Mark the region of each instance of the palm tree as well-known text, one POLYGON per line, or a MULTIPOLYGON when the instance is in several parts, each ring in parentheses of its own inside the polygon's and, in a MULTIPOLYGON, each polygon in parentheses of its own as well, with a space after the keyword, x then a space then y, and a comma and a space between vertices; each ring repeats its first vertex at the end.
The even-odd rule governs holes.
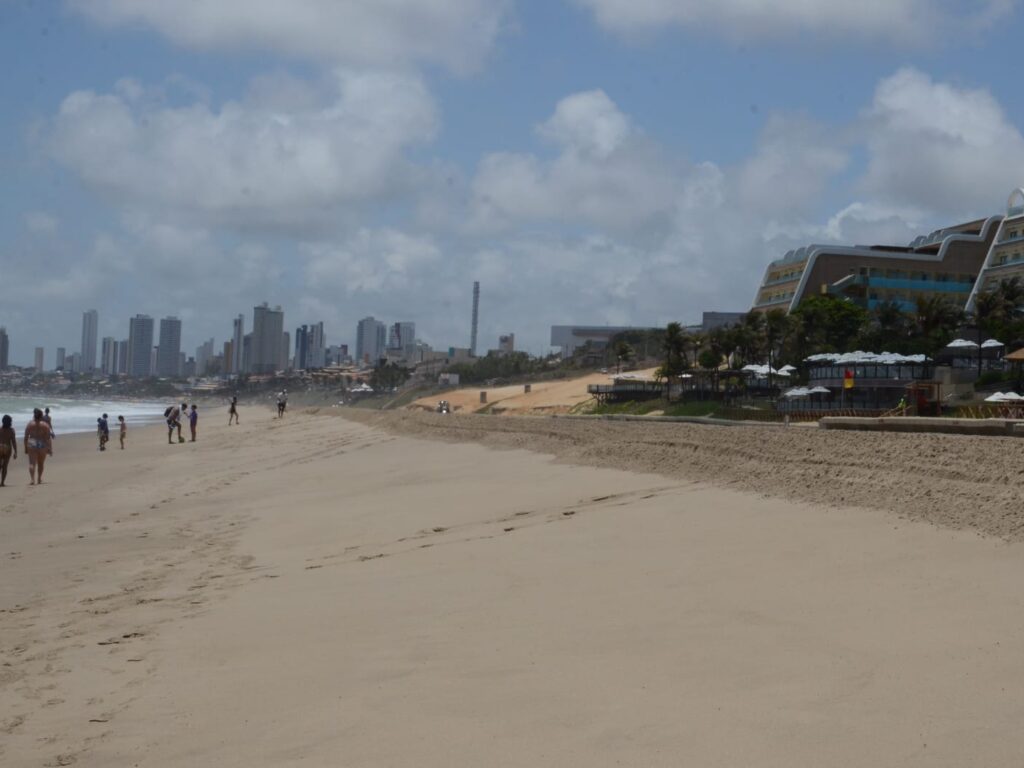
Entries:
POLYGON ((1005 318, 1006 312, 1006 303, 1003 295, 998 291, 983 291, 977 294, 971 314, 971 318, 976 328, 978 349, 977 354, 977 372, 980 379, 982 373, 983 357, 982 345, 985 335, 992 335, 994 328, 999 326, 1005 318))
POLYGON ((899 303, 892 301, 882 301, 873 310, 872 346, 876 352, 889 351, 904 353, 905 349, 908 330, 909 319, 899 303))
POLYGON ((671 385, 672 378, 682 373, 684 366, 685 335, 681 324, 677 322, 672 322, 667 325, 663 342, 663 350, 665 354, 664 366, 666 379, 666 400, 670 399, 671 385))
POLYGON ((915 324, 917 331, 926 348, 922 351, 930 353, 945 346, 952 338, 957 328, 963 324, 965 317, 961 309, 943 297, 935 295, 919 297, 916 304, 915 324))
POLYGON ((773 362, 776 357, 776 351, 786 339, 790 331, 791 326, 788 315, 784 309, 773 309, 765 314, 763 331, 765 345, 767 353, 768 377, 769 391, 772 387, 772 374, 773 362))

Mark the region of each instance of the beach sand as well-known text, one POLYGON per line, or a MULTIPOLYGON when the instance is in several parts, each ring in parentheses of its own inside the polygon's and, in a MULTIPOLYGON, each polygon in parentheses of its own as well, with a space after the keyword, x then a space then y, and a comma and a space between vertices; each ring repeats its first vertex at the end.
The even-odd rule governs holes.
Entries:
MULTIPOLYGON (((45 487, 28 489, 24 457, 13 464, 13 487, 0 490, 0 762, 5 766, 739 766, 928 766, 1017 765, 1024 761, 1024 595, 1024 553, 1013 525, 978 522, 1022 515, 997 505, 1019 499, 1019 476, 992 497, 979 496, 971 438, 843 434, 684 426, 670 435, 647 426, 537 419, 356 414, 365 424, 321 414, 290 414, 283 422, 245 408, 242 427, 225 429, 226 416, 203 414, 198 444, 167 446, 161 428, 133 430, 129 451, 98 453, 88 437, 59 439, 45 487), (901 477, 915 489, 937 478, 940 491, 976 499, 961 518, 905 520, 886 510, 901 477), (839 484, 849 506, 835 506, 799 483, 787 494, 798 459, 839 484), (816 454, 831 445, 845 454, 848 471, 816 454), (927 452, 927 470, 910 471, 909 449, 927 452), (891 492, 871 495, 870 478, 891 492), (960 470, 943 463, 960 454, 960 470)), ((1016 443, 995 440, 980 446, 981 462, 1016 443)))
MULTIPOLYGON (((467 413, 485 412, 500 415, 545 414, 561 414, 568 413, 582 404, 593 400, 593 396, 586 391, 589 385, 607 385, 612 383, 613 376, 609 374, 594 373, 574 378, 535 382, 530 384, 531 391, 527 393, 523 383, 498 387, 481 385, 441 391, 419 399, 410 404, 409 409, 435 411, 438 401, 448 399, 452 412, 467 413), (486 403, 480 403, 480 392, 486 392, 486 403)), ((649 368, 630 372, 624 375, 634 378, 652 379, 655 369, 649 368)))

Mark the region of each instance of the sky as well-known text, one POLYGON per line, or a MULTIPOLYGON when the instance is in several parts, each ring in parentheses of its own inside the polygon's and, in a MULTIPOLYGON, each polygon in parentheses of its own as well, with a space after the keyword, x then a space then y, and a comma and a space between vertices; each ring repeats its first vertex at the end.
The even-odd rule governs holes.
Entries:
POLYGON ((0 325, 8 327, 14 364, 31 365, 34 346, 44 346, 49 368, 57 345, 78 351, 83 310, 99 309, 99 335, 126 339, 130 315, 180 316, 186 353, 211 336, 219 346, 230 335, 232 318, 263 301, 285 308, 285 329, 323 320, 328 343, 353 343, 359 318, 416 322, 418 335, 437 348, 469 345, 472 281, 481 281, 480 348, 495 348, 499 334, 514 332, 519 348, 546 353, 551 324, 657 325, 698 322, 702 311, 746 311, 768 262, 805 243, 905 243, 938 227, 1003 212, 1011 189, 1024 184, 1024 105, 1018 96, 1023 14, 1018 0, 715 0, 188 0, 0 0, 0 325))

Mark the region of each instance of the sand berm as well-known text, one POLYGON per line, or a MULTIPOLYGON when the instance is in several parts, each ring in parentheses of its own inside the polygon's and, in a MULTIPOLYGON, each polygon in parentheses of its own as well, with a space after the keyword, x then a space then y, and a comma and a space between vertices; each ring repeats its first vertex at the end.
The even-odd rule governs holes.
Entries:
POLYGON ((957 529, 970 529, 1011 541, 1024 540, 1024 443, 1016 438, 829 431, 803 427, 759 426, 725 426, 664 422, 618 422, 591 418, 499 417, 430 414, 419 411, 352 411, 345 411, 346 416, 397 433, 438 440, 471 441, 497 448, 520 448, 552 455, 562 462, 653 473, 669 477, 700 481, 768 496, 829 505, 869 507, 890 512, 901 517, 957 529))

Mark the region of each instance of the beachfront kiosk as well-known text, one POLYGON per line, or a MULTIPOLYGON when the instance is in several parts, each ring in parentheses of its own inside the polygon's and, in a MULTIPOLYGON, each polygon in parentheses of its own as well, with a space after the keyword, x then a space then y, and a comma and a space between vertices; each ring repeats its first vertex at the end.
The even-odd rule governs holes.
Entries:
POLYGON ((857 410, 881 412, 896 408, 904 398, 914 411, 927 411, 942 400, 934 379, 934 366, 930 358, 923 355, 902 355, 891 353, 874 353, 858 351, 844 354, 817 354, 806 359, 809 387, 828 391, 830 396, 820 401, 822 410, 857 410))

